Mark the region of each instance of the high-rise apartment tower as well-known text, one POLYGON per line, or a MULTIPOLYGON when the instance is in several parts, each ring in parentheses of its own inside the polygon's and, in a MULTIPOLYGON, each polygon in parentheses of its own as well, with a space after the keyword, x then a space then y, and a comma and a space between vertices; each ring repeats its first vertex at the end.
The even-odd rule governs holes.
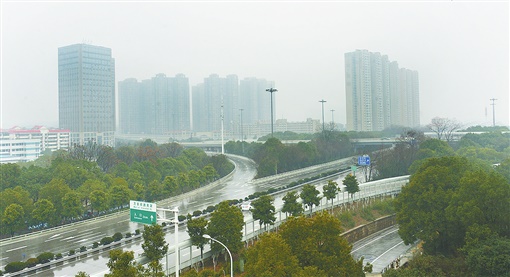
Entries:
POLYGON ((84 44, 76 44, 58 48, 59 117, 59 128, 69 129, 71 133, 71 144, 77 144, 96 143, 102 145, 114 146, 115 118, 115 63, 109 48, 84 44))
POLYGON ((418 72, 403 68, 399 68, 397 62, 390 62, 387 56, 365 50, 358 50, 345 54, 345 79, 347 120, 346 129, 357 131, 379 131, 391 126, 417 127, 420 123, 419 110, 419 91, 418 72))

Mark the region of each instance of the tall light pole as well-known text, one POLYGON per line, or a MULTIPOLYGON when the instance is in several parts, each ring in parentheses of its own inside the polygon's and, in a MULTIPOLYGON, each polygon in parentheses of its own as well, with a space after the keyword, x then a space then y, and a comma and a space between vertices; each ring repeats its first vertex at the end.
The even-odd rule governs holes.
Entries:
POLYGON ((332 114, 332 122, 334 125, 334 111, 336 110, 333 109, 331 110, 330 110, 332 114))
POLYGON ((324 115, 324 103, 326 102, 328 101, 326 101, 322 99, 323 100, 318 101, 321 102, 322 106, 322 121, 323 125, 322 123, 323 127, 322 125, 323 129, 323 133, 325 130, 324 115))
POLYGON ((231 275, 229 276, 234 277, 233 270, 233 260, 232 255, 228 248, 221 242, 217 240, 206 234, 204 234, 203 237, 207 239, 210 239, 222 245, 227 251, 230 257, 231 274, 231 275))
POLYGON ((495 127, 495 101, 498 100, 493 98, 489 100, 493 101, 492 102, 492 104, 491 104, 493 107, 493 127, 495 127))
POLYGON ((223 127, 224 122, 223 107, 223 100, 222 98, 221 109, 221 152, 222 150, 221 154, 224 155, 224 131, 223 133, 224 125, 223 127))
POLYGON ((240 126, 241 124, 240 128, 241 136, 242 152, 244 155, 244 145, 243 140, 244 142, 243 126, 243 110, 245 109, 239 109, 240 111, 240 126))
POLYGON ((269 92, 270 92, 271 98, 271 135, 273 138, 273 92, 279 91, 277 89, 273 88, 269 88, 265 90, 269 92))

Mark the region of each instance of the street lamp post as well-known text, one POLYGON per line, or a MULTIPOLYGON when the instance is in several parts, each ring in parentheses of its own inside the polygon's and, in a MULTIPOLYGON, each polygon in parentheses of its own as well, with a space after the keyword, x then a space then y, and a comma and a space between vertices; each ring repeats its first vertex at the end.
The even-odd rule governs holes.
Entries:
POLYGON ((244 153, 244 145, 243 140, 244 142, 243 126, 243 110, 245 109, 239 109, 240 111, 240 126, 241 138, 242 150, 243 155, 244 153))
POLYGON ((326 101, 322 99, 323 100, 318 101, 321 102, 322 106, 322 117, 323 133, 325 130, 324 115, 324 103, 326 102, 328 101, 326 101))
POLYGON ((330 110, 332 114, 332 122, 334 126, 334 111, 336 110, 333 109, 331 110, 330 110))
POLYGON ((269 92, 270 92, 271 98, 271 135, 273 138, 273 95, 272 97, 273 92, 279 91, 277 89, 273 88, 269 88, 265 90, 269 92))
POLYGON ((204 234, 203 237, 207 239, 210 239, 220 244, 226 249, 228 253, 230 258, 231 274, 231 275, 229 276, 234 277, 233 264, 233 260, 232 255, 228 248, 221 242, 217 240, 206 234, 204 234))

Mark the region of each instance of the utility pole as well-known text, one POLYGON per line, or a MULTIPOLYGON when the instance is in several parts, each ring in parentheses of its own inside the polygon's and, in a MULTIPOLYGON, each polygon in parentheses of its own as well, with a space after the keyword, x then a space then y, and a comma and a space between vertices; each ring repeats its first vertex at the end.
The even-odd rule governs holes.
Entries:
POLYGON ((273 88, 269 88, 265 90, 269 92, 270 92, 271 98, 271 137, 273 137, 273 92, 279 91, 277 89, 273 88))
POLYGON ((223 105, 223 98, 222 96, 221 107, 221 139, 221 154, 224 155, 224 128, 223 124, 224 124, 223 105))
POLYGON ((333 109, 331 110, 330 110, 332 114, 332 122, 334 126, 334 111, 336 110, 333 109))
POLYGON ((493 106, 493 127, 495 127, 495 101, 498 100, 493 98, 489 100, 493 102, 492 103, 491 105, 493 106))
POLYGON ((322 126, 323 124, 322 128, 323 127, 322 131, 324 132, 325 130, 324 113, 324 103, 326 102, 328 101, 326 101, 322 99, 323 100, 318 101, 321 102, 322 106, 322 126))
POLYGON ((244 145, 243 140, 244 142, 243 126, 243 110, 245 109, 239 109, 240 111, 240 126, 241 124, 240 128, 241 136, 242 152, 244 155, 244 145))

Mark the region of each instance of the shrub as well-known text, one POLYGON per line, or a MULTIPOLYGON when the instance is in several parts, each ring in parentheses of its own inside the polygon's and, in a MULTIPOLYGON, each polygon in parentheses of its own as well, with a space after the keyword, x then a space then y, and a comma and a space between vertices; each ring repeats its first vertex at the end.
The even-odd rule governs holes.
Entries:
POLYGON ((99 245, 99 243, 98 242, 94 242, 92 246, 93 249, 97 248, 99 245))
POLYGON ((342 212, 338 217, 342 225, 343 226, 349 229, 354 227, 355 225, 355 223, 352 214, 349 212, 342 212))
POLYGON ((113 241, 120 241, 123 237, 123 235, 119 232, 115 233, 112 237, 113 241))
POLYGON ((107 245, 113 242, 115 240, 111 237, 103 237, 100 242, 103 245, 107 245))
POLYGON ((60 253, 59 253, 55 255, 55 259, 60 259, 64 256, 60 253))
POLYGON ((40 263, 46 263, 54 259, 54 254, 50 252, 44 252, 37 256, 37 258, 40 263))
POLYGON ((140 234, 140 230, 138 229, 135 230, 135 235, 139 235, 140 234))
POLYGON ((168 224, 165 222, 164 222, 160 225, 163 227, 164 227, 168 224))
POLYGON ((185 220, 186 218, 186 216, 182 215, 178 215, 178 221, 181 222, 185 220))
POLYGON ((80 248, 80 252, 85 252, 87 250, 86 247, 87 246, 81 246, 80 248))
POLYGON ((361 211, 360 216, 364 219, 368 221, 372 221, 375 220, 375 216, 372 213, 371 208, 367 208, 362 208, 361 211))
POLYGON ((25 263, 26 267, 32 267, 38 264, 39 260, 36 258, 29 258, 25 263))
POLYGON ((25 263, 20 261, 15 261, 17 262, 12 262, 6 265, 5 268, 5 272, 7 273, 11 273, 19 271, 24 269, 25 267, 26 269, 26 265, 25 263))
POLYGON ((215 210, 215 206, 210 205, 210 206, 207 207, 206 210, 209 214, 210 213, 214 211, 215 210))
POLYGON ((201 211, 197 210, 193 212, 193 216, 196 217, 200 216, 202 213, 201 211))
POLYGON ((131 232, 129 232, 125 234, 125 238, 130 238, 132 236, 131 232))
POLYGON ((67 255, 71 256, 75 254, 75 250, 73 249, 71 250, 69 250, 69 254, 67 255))

